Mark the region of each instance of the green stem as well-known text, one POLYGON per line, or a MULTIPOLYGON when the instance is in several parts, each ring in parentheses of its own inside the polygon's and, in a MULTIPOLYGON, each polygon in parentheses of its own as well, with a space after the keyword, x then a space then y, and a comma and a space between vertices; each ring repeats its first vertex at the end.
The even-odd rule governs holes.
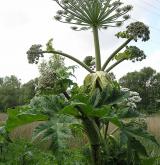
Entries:
POLYGON ((107 134, 109 125, 109 121, 108 123, 106 123, 105 127, 106 125, 105 129, 104 138, 105 140, 107 138, 107 134))
POLYGON ((109 63, 115 56, 118 52, 124 48, 132 39, 133 38, 131 38, 127 40, 119 47, 110 55, 102 67, 103 72, 104 71, 106 67, 109 63))
POLYGON ((86 131, 88 137, 90 142, 91 147, 91 151, 92 157, 93 165, 101 165, 101 136, 98 128, 94 120, 91 119, 87 117, 85 118, 83 118, 82 121, 86 131))
POLYGON ((96 145, 91 145, 91 149, 93 162, 94 165, 102 165, 101 160, 101 154, 100 145, 98 145, 94 144, 96 145))
POLYGON ((116 62, 107 69, 106 72, 108 72, 118 65, 119 64, 125 60, 127 59, 122 59, 116 62))
POLYGON ((91 69, 85 64, 76 58, 68 54, 56 51, 44 51, 39 53, 46 53, 59 54, 60 55, 68 58, 82 66, 84 68, 91 73, 93 73, 95 72, 91 69))
POLYGON ((96 65, 96 71, 100 71, 101 69, 101 62, 100 47, 99 43, 98 28, 96 27, 91 28, 93 29, 94 42, 95 50, 96 65))

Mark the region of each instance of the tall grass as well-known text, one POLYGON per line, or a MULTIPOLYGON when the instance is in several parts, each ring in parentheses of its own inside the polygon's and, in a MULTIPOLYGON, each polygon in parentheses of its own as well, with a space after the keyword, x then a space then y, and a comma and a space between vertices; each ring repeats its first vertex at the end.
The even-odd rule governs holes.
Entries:
POLYGON ((146 119, 149 132, 150 132, 154 135, 156 135, 154 136, 158 139, 156 140, 159 140, 160 143, 160 113, 157 114, 152 115, 154 116, 147 117, 147 119, 146 119))
POLYGON ((0 113, 0 125, 2 125, 7 119, 7 114, 5 113, 0 113))
POLYGON ((33 122, 29 124, 26 124, 22 126, 20 126, 16 128, 12 131, 10 135, 11 139, 15 140, 16 139, 24 139, 31 140, 32 136, 32 134, 34 130, 39 124, 44 123, 43 121, 36 121, 38 122, 33 122))

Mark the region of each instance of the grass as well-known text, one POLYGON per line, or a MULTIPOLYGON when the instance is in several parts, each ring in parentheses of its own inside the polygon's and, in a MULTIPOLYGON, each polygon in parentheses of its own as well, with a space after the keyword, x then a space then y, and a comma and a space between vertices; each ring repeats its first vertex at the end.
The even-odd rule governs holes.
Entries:
POLYGON ((4 123, 5 122, 7 118, 7 114, 5 113, 0 113, 0 125, 4 123))
POLYGON ((152 115, 154 116, 147 117, 147 123, 149 132, 150 132, 158 139, 156 140, 160 139, 160 114, 156 114, 158 115, 152 115))
POLYGON ((39 122, 35 122, 21 126, 18 127, 13 130, 10 135, 13 140, 16 139, 25 139, 30 140, 32 136, 32 134, 34 130, 39 124, 44 123, 43 121, 37 121, 39 122))

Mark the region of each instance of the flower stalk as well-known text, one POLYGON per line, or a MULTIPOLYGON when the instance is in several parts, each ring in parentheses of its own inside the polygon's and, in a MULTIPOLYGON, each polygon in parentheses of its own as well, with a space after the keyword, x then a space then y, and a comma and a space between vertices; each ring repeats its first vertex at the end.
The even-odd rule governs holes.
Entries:
POLYGON ((94 43, 95 48, 95 52, 96 66, 96 71, 100 71, 101 69, 101 59, 100 48, 99 41, 98 28, 96 27, 91 28, 93 29, 94 43))
POLYGON ((128 39, 120 46, 111 54, 105 62, 103 66, 102 67, 103 72, 111 60, 115 57, 115 55, 125 47, 128 43, 132 41, 132 38, 131 38, 129 39, 128 39))
POLYGON ((47 53, 58 54, 60 55, 68 58, 80 65, 88 71, 88 72, 93 73, 95 72, 91 69, 85 64, 76 58, 68 54, 57 51, 43 51, 43 53, 47 53))
POLYGON ((107 69, 106 72, 109 72, 110 71, 119 64, 125 60, 127 59, 124 59, 126 58, 122 59, 116 62, 107 69))

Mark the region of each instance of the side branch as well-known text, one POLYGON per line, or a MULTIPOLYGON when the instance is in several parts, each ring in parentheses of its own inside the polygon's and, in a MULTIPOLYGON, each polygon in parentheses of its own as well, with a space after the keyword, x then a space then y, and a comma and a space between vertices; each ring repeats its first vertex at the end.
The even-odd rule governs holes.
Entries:
POLYGON ((51 51, 42 51, 42 53, 46 53, 59 54, 60 55, 68 58, 82 66, 84 68, 91 73, 93 73, 95 72, 91 69, 85 64, 76 58, 68 54, 57 51, 53 51, 55 50, 51 51))
POLYGON ((108 72, 118 65, 119 64, 125 60, 127 59, 124 59, 126 58, 122 59, 116 62, 107 69, 106 72, 108 72))
POLYGON ((131 38, 127 40, 119 47, 110 55, 102 67, 102 71, 104 71, 106 67, 109 63, 119 51, 123 49, 132 39, 133 38, 131 38))

